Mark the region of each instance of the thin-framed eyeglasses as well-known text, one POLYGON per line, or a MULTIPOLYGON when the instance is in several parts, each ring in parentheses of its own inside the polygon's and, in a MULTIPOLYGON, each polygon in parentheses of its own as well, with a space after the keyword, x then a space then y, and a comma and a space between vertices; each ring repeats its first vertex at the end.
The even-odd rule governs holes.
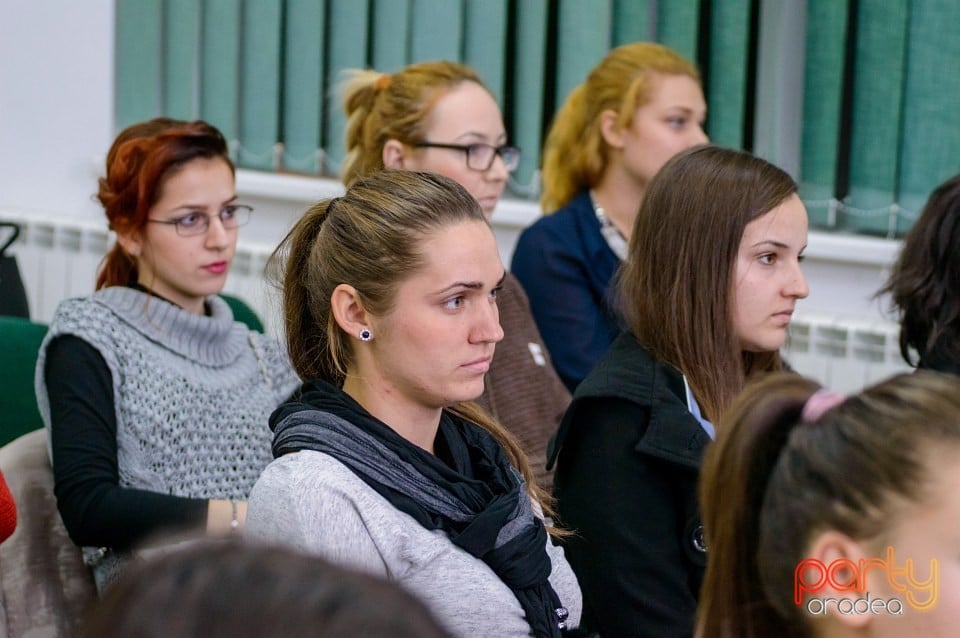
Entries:
MULTIPOLYGON (((204 234, 208 231, 211 221, 211 216, 205 213, 194 211, 170 220, 147 219, 150 222, 174 226, 178 236, 194 236, 204 234)), ((223 207, 217 214, 224 229, 233 230, 248 223, 253 210, 252 206, 241 204, 230 204, 223 207)))
POLYGON ((467 144, 463 145, 423 141, 412 144, 417 148, 437 148, 457 150, 465 153, 467 167, 472 170, 484 172, 490 169, 497 155, 501 157, 507 170, 512 171, 516 169, 519 163, 521 149, 513 146, 505 145, 496 146, 484 143, 467 144))

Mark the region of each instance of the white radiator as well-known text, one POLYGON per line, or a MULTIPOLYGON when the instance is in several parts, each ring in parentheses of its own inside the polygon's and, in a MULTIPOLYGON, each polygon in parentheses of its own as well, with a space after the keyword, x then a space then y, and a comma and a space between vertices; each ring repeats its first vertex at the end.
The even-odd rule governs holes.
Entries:
MULTIPOLYGON (((59 301, 68 297, 89 294, 93 289, 97 267, 113 241, 113 236, 98 223, 41 217, 0 211, 0 219, 17 222, 22 228, 20 239, 10 248, 18 260, 28 297, 32 319, 48 323, 59 301)), ((837 390, 850 392, 896 372, 909 370, 899 354, 898 327, 894 322, 798 314, 793 319, 790 338, 783 352, 794 369, 837 390)), ((240 240, 225 291, 246 301, 260 316, 269 332, 279 334, 282 327, 279 292, 262 277, 266 263, 274 245, 240 240)))
POLYGON ((839 391, 852 392, 892 374, 912 370, 901 357, 899 346, 899 327, 896 323, 887 321, 872 321, 849 318, 796 314, 791 324, 790 336, 783 352, 790 365, 799 372, 818 380, 826 386, 839 391))
MULTIPOLYGON (((46 323, 50 320, 59 302, 66 298, 93 293, 98 266, 114 240, 113 235, 99 223, 78 221, 65 218, 54 218, 0 211, 0 220, 16 222, 21 227, 20 237, 7 251, 16 256, 27 293, 32 320, 46 323)), ((224 291, 242 299, 250 305, 260 317, 268 331, 277 334, 282 326, 279 309, 279 293, 265 279, 263 275, 268 258, 274 248, 272 244, 252 242, 241 239, 238 243, 237 252, 224 291)))

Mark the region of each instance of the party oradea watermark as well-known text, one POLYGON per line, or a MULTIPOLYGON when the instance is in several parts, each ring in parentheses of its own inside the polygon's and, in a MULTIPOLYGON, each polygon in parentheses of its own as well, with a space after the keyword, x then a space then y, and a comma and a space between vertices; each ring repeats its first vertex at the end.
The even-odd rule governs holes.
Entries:
POLYGON ((840 558, 827 563, 815 558, 802 559, 796 566, 794 580, 794 603, 804 607, 809 614, 823 616, 832 610, 844 615, 886 614, 903 615, 905 606, 917 611, 928 611, 936 605, 939 594, 939 566, 936 559, 931 559, 924 579, 918 576, 916 566, 912 558, 906 558, 898 565, 894 548, 887 547, 885 558, 867 558, 856 561, 845 558, 840 558), (872 596, 867 590, 867 575, 874 571, 884 573, 893 595, 886 598, 872 596), (826 589, 842 597, 825 597, 815 595, 826 589))

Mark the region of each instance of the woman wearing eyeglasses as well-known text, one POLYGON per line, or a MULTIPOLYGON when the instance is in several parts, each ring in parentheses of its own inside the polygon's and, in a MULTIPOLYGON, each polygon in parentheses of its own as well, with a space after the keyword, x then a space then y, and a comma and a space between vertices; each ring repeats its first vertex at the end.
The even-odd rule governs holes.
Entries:
MULTIPOLYGON (((415 63, 391 75, 368 70, 352 72, 344 86, 343 97, 348 121, 346 140, 348 153, 342 169, 342 179, 348 187, 361 178, 384 168, 435 172, 455 180, 473 196, 489 221, 505 187, 510 172, 517 167, 520 150, 509 145, 499 106, 473 69, 450 61, 415 63)), ((497 418, 519 441, 530 459, 541 487, 551 489, 551 474, 545 470, 546 446, 571 398, 553 368, 530 311, 529 302, 518 281, 508 272, 497 297, 504 340, 498 344, 479 403, 497 418)))
POLYGON ((127 551, 158 532, 200 527, 217 534, 242 527, 247 494, 271 458, 268 416, 299 384, 279 343, 236 322, 227 303, 220 297, 236 248, 238 227, 248 221, 251 209, 237 202, 233 169, 222 134, 206 123, 158 119, 131 126, 119 135, 110 150, 98 195, 118 241, 102 263, 94 295, 60 303, 39 354, 36 383, 39 408, 49 433, 58 508, 72 540, 81 547, 101 589, 117 576, 127 551))

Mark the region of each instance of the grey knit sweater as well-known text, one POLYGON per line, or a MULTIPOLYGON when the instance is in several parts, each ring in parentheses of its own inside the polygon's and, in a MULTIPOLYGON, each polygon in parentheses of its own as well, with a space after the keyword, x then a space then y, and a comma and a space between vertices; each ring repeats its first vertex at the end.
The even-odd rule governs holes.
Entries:
POLYGON ((198 316, 156 297, 125 287, 111 287, 84 298, 62 301, 55 314, 39 354, 36 378, 37 403, 48 431, 51 426, 49 401, 44 380, 46 346, 57 335, 74 335, 86 341, 101 354, 111 373, 116 414, 119 485, 178 496, 209 499, 245 499, 261 471, 271 460, 268 414, 294 391, 299 382, 278 342, 234 321, 228 305, 217 296, 207 298, 211 316, 198 316))
MULTIPOLYGON (((384 577, 401 584, 424 602, 442 625, 455 636, 490 637, 528 636, 531 632, 517 597, 484 562, 454 545, 441 530, 427 530, 410 516, 401 512, 335 458, 317 451, 302 451, 277 458, 265 471, 249 496, 246 535, 260 540, 282 543, 304 552, 319 555, 335 563, 384 577)), ((583 604, 576 578, 560 549, 548 541, 547 550, 553 567, 549 579, 562 604, 569 610, 569 626, 578 625, 583 604)))
POLYGON ((209 297, 211 317, 195 315, 157 298, 127 287, 110 287, 85 298, 67 300, 59 305, 39 353, 36 380, 38 404, 46 426, 50 427, 49 407, 43 375, 46 344, 57 335, 70 334, 83 338, 100 352, 112 373, 116 404, 120 484, 181 496, 244 499, 264 467, 271 461, 271 434, 267 421, 272 410, 291 394, 299 383, 278 343, 233 321, 228 305, 218 297, 209 297))

